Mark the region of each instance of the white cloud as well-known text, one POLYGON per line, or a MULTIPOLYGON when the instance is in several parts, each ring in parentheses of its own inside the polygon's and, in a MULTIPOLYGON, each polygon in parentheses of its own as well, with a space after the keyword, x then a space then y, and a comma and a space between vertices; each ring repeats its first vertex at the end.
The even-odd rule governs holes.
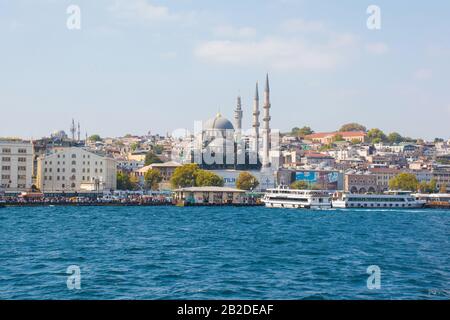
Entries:
POLYGON ((389 50, 389 48, 387 44, 380 42, 378 43, 370 43, 365 46, 366 51, 372 54, 378 55, 382 55, 387 53, 389 50))
POLYGON ((416 70, 413 75, 413 78, 416 80, 428 80, 432 78, 433 74, 432 70, 428 68, 423 68, 416 70))
POLYGON ((327 43, 323 44, 315 45, 301 39, 291 39, 273 37, 264 39, 257 41, 209 41, 202 44, 196 48, 195 53, 196 56, 209 62, 238 65, 256 65, 279 69, 332 69, 338 66, 343 61, 344 57, 342 53, 346 46, 351 45, 352 41, 351 37, 347 36, 339 36, 332 39, 327 43))
POLYGON ((213 32, 215 36, 225 38, 247 38, 252 37, 256 35, 256 29, 249 27, 242 27, 238 28, 228 25, 223 25, 215 28, 214 28, 213 32))

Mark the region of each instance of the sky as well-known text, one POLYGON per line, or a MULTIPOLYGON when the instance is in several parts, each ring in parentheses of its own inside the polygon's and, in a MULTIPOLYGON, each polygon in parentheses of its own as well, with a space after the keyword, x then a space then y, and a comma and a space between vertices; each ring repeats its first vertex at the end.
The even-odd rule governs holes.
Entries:
POLYGON ((410 137, 430 139, 437 137, 450 138, 450 18, 450 2, 438 0, 427 1, 351 0, 169 0, 0 0, 0 136, 38 138, 57 130, 69 131, 72 118, 81 123, 82 135, 121 136, 127 134, 170 133, 179 128, 194 129, 194 122, 214 117, 219 112, 232 121, 237 95, 242 95, 245 129, 250 127, 255 82, 259 80, 262 91, 266 72, 271 76, 272 128, 287 131, 294 127, 310 126, 316 132, 337 130, 343 123, 358 122, 369 128, 380 128, 387 133, 395 131, 410 137), (373 4, 380 8, 380 29, 369 29, 367 8, 373 4), (80 29, 69 29, 66 23, 74 21, 73 11, 66 12, 72 4, 80 9, 80 29))

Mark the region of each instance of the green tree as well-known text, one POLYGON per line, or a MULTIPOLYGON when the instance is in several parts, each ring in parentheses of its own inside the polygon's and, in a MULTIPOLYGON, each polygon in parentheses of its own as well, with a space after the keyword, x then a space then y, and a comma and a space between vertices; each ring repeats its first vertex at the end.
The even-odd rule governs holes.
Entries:
POLYGON ((309 184, 307 182, 303 181, 294 181, 290 186, 291 189, 302 190, 309 190, 310 188, 309 184))
POLYGON ((137 142, 135 142, 131 144, 130 148, 132 152, 133 152, 139 148, 140 144, 137 142))
POLYGON ((128 174, 124 172, 118 172, 117 175, 117 189, 120 190, 132 190, 135 188, 129 174, 128 174))
POLYGON ((419 186, 419 183, 415 175, 410 173, 400 173, 389 181, 389 188, 392 190, 414 191, 418 191, 417 190, 419 186))
POLYGON ((196 164, 186 164, 184 165, 176 168, 172 176, 171 181, 170 181, 173 188, 178 188, 191 187, 196 185, 196 174, 200 167, 196 164))
POLYGON ((391 143, 399 143, 403 142, 403 138, 400 134, 396 132, 393 132, 388 135, 387 140, 391 143))
POLYGON ((347 123, 349 124, 345 124, 338 130, 341 132, 347 132, 364 131, 364 132, 367 130, 366 127, 360 124, 356 123, 347 123))
POLYGON ((158 186, 161 181, 162 181, 162 177, 160 171, 155 169, 150 169, 145 173, 144 178, 145 186, 147 189, 154 190, 158 189, 158 186))
POLYGON ((435 138, 434 141, 434 143, 437 143, 444 142, 444 139, 442 138, 435 138))
POLYGON ((333 139, 333 142, 338 142, 345 141, 345 140, 341 134, 337 134, 333 137, 332 141, 333 139))
POLYGON ((89 141, 96 142, 101 141, 101 137, 97 134, 93 134, 95 135, 91 135, 88 139, 89 141))
POLYGON ((238 189, 245 190, 252 190, 256 189, 259 185, 259 182, 256 177, 251 174, 247 172, 241 172, 238 177, 237 180, 236 185, 238 189))
POLYGON ((436 192, 437 185, 435 179, 433 179, 428 183, 424 181, 420 182, 418 186, 418 190, 422 193, 432 193, 436 192))
POLYGON ((296 127, 292 129, 291 134, 300 137, 304 137, 308 135, 313 134, 314 132, 309 126, 305 126, 301 128, 296 127))
POLYGON ((195 182, 196 186, 215 186, 222 187, 224 186, 224 182, 223 178, 214 173, 210 171, 204 170, 198 170, 195 174, 195 182))
POLYGON ((373 143, 377 143, 386 141, 387 139, 386 134, 385 136, 384 132, 377 128, 373 128, 375 129, 370 129, 367 133, 367 138, 373 143))
POLYGON ((150 151, 146 154, 145 159, 145 165, 147 166, 154 163, 162 163, 162 161, 154 152, 150 151))

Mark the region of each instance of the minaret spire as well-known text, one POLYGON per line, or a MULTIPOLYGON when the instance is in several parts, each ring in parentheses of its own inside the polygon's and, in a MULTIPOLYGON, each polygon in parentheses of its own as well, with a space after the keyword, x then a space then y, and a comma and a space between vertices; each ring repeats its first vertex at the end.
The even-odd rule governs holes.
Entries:
POLYGON ((253 127, 255 143, 254 144, 255 150, 254 150, 256 154, 257 155, 259 151, 259 126, 260 128, 259 117, 260 113, 259 108, 259 96, 258 87, 258 83, 257 81, 256 85, 254 101, 253 106, 253 127))
POLYGON ((241 98, 240 94, 237 98, 237 104, 235 112, 235 129, 237 130, 241 130, 242 128, 242 120, 243 114, 242 107, 241 98))
POLYGON ((270 112, 271 105, 270 100, 270 94, 269 77, 266 73, 266 81, 264 95, 264 103, 263 107, 264 111, 263 124, 263 166, 269 166, 270 164, 269 154, 270 146, 270 119, 271 121, 270 112))

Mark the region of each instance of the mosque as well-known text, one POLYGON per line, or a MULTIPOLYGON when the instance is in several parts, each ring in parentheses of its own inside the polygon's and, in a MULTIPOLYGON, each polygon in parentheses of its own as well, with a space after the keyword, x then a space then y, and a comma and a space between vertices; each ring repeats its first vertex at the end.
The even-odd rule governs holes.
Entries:
POLYGON ((270 166, 270 148, 271 144, 270 137, 270 107, 271 109, 270 96, 269 77, 267 74, 264 93, 262 127, 260 127, 259 116, 260 116, 258 84, 257 82, 253 104, 252 127, 249 131, 243 131, 242 125, 243 113, 241 101, 241 97, 238 95, 236 108, 234 112, 234 124, 219 113, 213 118, 203 122, 201 133, 196 137, 197 141, 190 157, 192 163, 198 163, 201 168, 211 170, 258 170, 262 168, 270 166))

